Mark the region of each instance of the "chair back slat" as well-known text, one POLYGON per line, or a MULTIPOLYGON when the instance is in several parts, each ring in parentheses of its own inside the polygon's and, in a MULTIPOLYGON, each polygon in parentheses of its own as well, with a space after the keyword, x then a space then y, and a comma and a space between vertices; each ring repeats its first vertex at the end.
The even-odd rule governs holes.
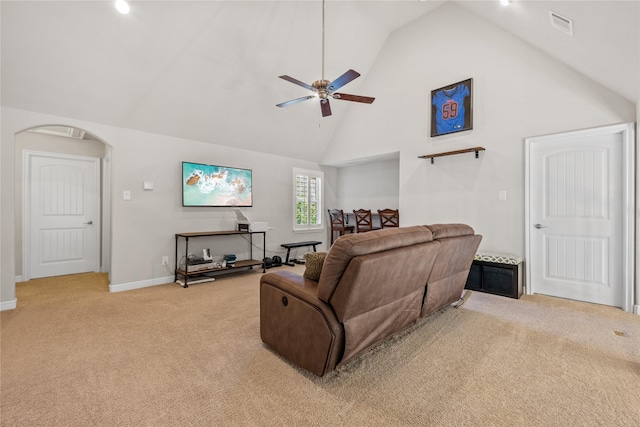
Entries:
POLYGON ((345 233, 349 233, 353 232, 354 227, 351 225, 345 225, 345 218, 343 210, 339 209, 329 209, 328 212, 330 220, 331 228, 331 244, 333 244, 335 232, 338 232, 338 237, 344 235, 345 233))
POLYGON ((399 211, 396 209, 383 209, 378 211, 380 221, 380 225, 381 229, 394 227, 399 227, 399 211))
POLYGON ((374 230, 373 229, 372 215, 371 210, 363 209, 353 210, 355 218, 356 231, 359 233, 366 232, 374 230))

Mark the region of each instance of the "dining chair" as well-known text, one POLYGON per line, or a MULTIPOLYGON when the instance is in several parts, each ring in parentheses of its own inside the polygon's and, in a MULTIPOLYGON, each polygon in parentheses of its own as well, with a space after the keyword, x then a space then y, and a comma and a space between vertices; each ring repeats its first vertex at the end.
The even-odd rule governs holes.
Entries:
POLYGON ((371 210, 365 209, 360 209, 358 210, 353 210, 355 218, 356 231, 359 233, 364 232, 373 231, 373 226, 372 215, 371 210))
POLYGON ((338 232, 338 237, 339 237, 347 233, 353 233, 354 229, 354 225, 345 225, 345 218, 343 210, 339 209, 329 209, 328 212, 330 218, 331 230, 331 246, 334 241, 335 232, 338 232))
POLYGON ((378 212, 380 221, 380 225, 381 229, 394 227, 399 227, 399 211, 396 209, 379 209, 378 212))

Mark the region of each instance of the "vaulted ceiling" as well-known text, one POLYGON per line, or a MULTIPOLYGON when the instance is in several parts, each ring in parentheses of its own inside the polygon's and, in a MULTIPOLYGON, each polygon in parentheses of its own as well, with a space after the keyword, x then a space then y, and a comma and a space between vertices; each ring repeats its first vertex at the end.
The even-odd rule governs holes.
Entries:
MULTIPOLYGON (((132 1, 129 15, 118 14, 112 1, 0 1, 2 49, 1 56, 2 105, 32 111, 309 160, 318 160, 349 108, 368 108, 363 104, 332 101, 333 116, 322 118, 316 100, 276 109, 275 104, 309 94, 305 89, 277 78, 284 73, 309 84, 321 77, 322 8, 320 0, 290 1, 132 1)), ((497 1, 450 1, 518 37, 630 101, 637 104, 640 91, 640 1, 517 1, 505 8, 497 1), (572 38, 550 26, 549 10, 573 20, 574 34, 572 38)), ((326 79, 333 80, 351 67, 363 75, 340 90, 346 93, 376 96, 359 90, 390 33, 440 7, 445 1, 362 1, 328 0, 326 7, 326 79)))

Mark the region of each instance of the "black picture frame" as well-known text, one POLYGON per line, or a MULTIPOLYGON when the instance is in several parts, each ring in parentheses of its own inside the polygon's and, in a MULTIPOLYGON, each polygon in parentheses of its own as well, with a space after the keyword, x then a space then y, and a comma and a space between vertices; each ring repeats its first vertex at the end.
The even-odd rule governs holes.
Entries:
POLYGON ((442 87, 431 91, 431 129, 430 136, 435 137, 469 130, 473 129, 473 78, 465 80, 442 87))

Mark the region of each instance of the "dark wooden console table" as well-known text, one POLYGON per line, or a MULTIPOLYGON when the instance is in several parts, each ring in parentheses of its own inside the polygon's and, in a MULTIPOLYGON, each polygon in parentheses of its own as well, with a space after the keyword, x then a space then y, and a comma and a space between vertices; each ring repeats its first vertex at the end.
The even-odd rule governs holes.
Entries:
POLYGON ((187 289, 189 282, 194 283, 198 283, 215 280, 211 275, 213 273, 226 272, 241 269, 251 269, 255 266, 263 265, 263 274, 265 271, 263 261, 253 260, 253 234, 262 234, 263 238, 263 255, 262 259, 266 258, 266 232, 253 232, 229 230, 231 231, 217 231, 201 232, 179 233, 175 234, 176 243, 175 252, 175 281, 187 289), (189 271, 189 266, 186 261, 189 251, 188 252, 190 238, 230 236, 234 235, 245 236, 249 236, 250 252, 250 259, 246 260, 237 260, 233 266, 220 267, 216 267, 214 262, 211 266, 200 267, 197 271, 189 271), (179 240, 184 239, 185 251, 185 262, 184 269, 180 268, 179 263, 179 240), (182 283, 179 281, 181 277, 182 283))

